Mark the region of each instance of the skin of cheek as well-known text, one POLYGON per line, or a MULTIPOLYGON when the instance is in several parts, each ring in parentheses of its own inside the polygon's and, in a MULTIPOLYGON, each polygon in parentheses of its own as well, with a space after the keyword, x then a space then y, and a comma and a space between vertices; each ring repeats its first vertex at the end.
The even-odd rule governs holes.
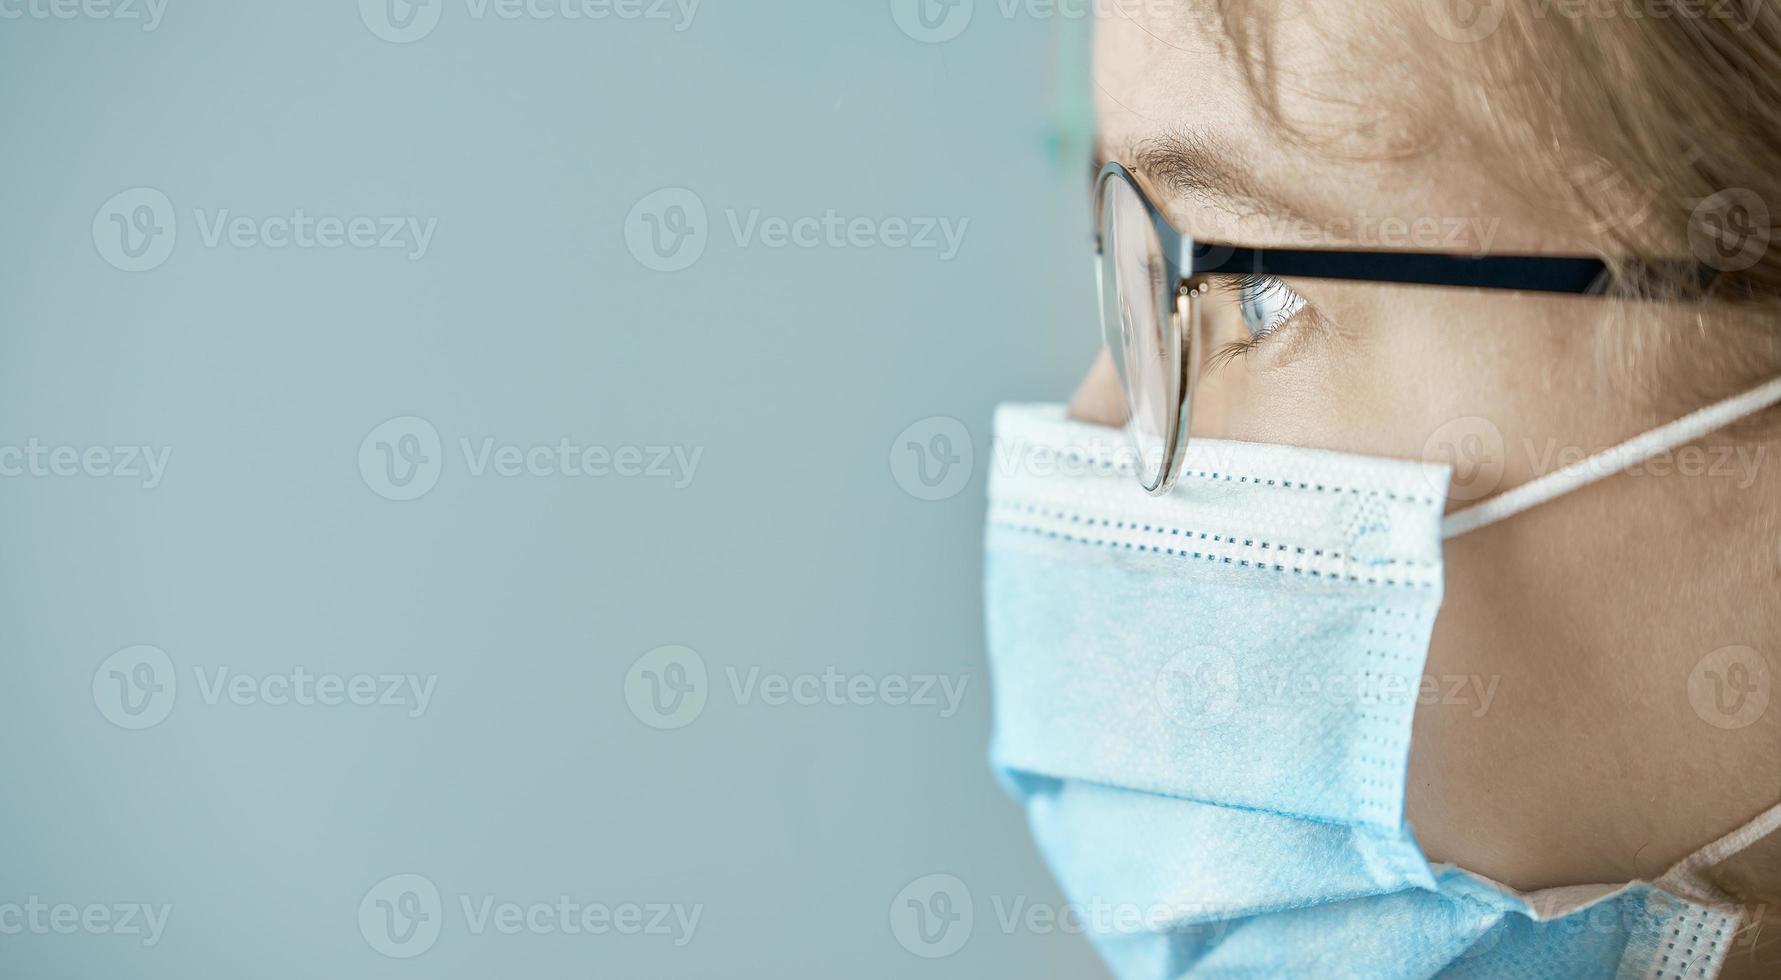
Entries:
POLYGON ((1446 544, 1446 596, 1433 636, 1427 672, 1437 677, 1498 678, 1498 697, 1481 718, 1469 703, 1422 705, 1416 715, 1409 794, 1411 818, 1428 853, 1522 888, 1655 877, 1689 853, 1773 805, 1781 794, 1781 774, 1773 749, 1781 740, 1781 717, 1766 717, 1748 728, 1722 731, 1697 712, 1690 698, 1690 671, 1711 651, 1736 644, 1773 649, 1777 612, 1746 599, 1749 581, 1727 572, 1724 557, 1749 547, 1750 489, 1737 490, 1709 478, 1624 476, 1595 485, 1446 544))

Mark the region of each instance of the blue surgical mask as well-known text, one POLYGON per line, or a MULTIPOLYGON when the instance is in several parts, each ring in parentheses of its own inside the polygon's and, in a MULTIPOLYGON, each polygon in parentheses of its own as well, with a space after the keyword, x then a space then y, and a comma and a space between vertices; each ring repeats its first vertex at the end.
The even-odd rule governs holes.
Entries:
POLYGON ((1443 586, 1442 542, 1611 473, 1781 399, 1779 381, 1444 519, 1450 467, 1300 448, 1194 439, 1175 490, 1152 498, 1138 486, 1119 431, 1068 420, 1060 406, 1006 406, 997 413, 986 560, 986 614, 996 716, 991 760, 1010 792, 1024 804, 1037 843, 1071 903, 1107 910, 1088 931, 1117 976, 1131 980, 1189 975, 1427 977, 1431 976, 1716 977, 1742 912, 1702 871, 1781 825, 1781 806, 1654 880, 1521 893, 1470 872, 1426 861, 1404 818, 1412 719, 1443 586))

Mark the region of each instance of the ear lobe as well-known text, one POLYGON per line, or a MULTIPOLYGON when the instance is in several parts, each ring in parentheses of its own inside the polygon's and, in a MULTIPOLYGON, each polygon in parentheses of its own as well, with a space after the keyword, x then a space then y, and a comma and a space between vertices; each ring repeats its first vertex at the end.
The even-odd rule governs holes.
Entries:
POLYGON ((1107 351, 1103 349, 1072 397, 1068 410, 1069 417, 1075 420, 1114 427, 1123 426, 1127 414, 1124 395, 1116 370, 1107 351))

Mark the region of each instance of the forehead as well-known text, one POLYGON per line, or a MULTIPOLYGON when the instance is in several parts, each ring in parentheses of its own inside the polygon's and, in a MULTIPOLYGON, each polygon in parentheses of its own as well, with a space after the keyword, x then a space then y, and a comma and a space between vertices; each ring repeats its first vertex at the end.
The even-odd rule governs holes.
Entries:
POLYGON ((1129 4, 1107 4, 1106 15, 1097 20, 1095 42, 1095 80, 1103 114, 1103 136, 1109 136, 1108 123, 1116 123, 1119 133, 1142 132, 1144 121, 1161 127, 1186 119, 1204 119, 1236 104, 1235 99, 1247 105, 1251 99, 1216 18, 1208 12, 1183 7, 1169 10, 1141 3, 1129 4))
POLYGON ((1217 16, 1197 7, 1137 0, 1111 4, 1097 23, 1095 66, 1099 155, 1134 167, 1146 189, 1182 230, 1202 238, 1225 238, 1247 244, 1479 251, 1476 228, 1493 227, 1491 251, 1586 252, 1585 243, 1554 213, 1500 180, 1502 150, 1485 146, 1438 111, 1440 79, 1417 77, 1418 58, 1404 47, 1415 35, 1382 4, 1307 4, 1275 11, 1255 40, 1269 71, 1249 74, 1217 16), (1415 224, 1471 230, 1469 239, 1445 244, 1436 237, 1379 240, 1415 224), (1217 164, 1185 174, 1177 167, 1183 146, 1197 151, 1199 162, 1217 164), (1263 93, 1272 93, 1274 113, 1264 104, 1263 93))
POLYGON ((1359 66, 1374 18, 1340 4, 1335 8, 1276 9, 1266 0, 1255 0, 1243 8, 1245 26, 1229 22, 1207 5, 1136 0, 1108 5, 1108 14, 1097 22, 1095 77, 1103 111, 1103 133, 1115 146, 1166 128, 1215 128, 1220 139, 1242 146, 1271 143, 1261 96, 1270 94, 1290 122, 1331 142, 1347 157, 1382 157, 1414 139, 1407 114, 1388 112, 1381 103, 1361 91, 1363 81, 1385 65, 1359 66), (1246 32, 1248 60, 1237 56, 1239 28, 1246 32), (1267 67, 1265 79, 1245 71, 1245 64, 1267 67))

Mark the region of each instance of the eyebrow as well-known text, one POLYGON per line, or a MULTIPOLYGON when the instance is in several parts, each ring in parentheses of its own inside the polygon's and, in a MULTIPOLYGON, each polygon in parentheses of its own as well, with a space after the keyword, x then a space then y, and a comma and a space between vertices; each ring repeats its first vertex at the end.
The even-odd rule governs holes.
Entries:
POLYGON ((1180 197, 1242 217, 1261 215, 1288 221, 1312 221, 1308 215, 1317 209, 1301 198, 1257 180, 1251 168, 1245 166, 1241 154, 1229 142, 1202 130, 1186 130, 1158 134, 1126 143, 1116 156, 1098 140, 1095 146, 1094 165, 1096 174, 1109 159, 1117 160, 1142 178, 1154 182, 1169 198, 1180 197))

